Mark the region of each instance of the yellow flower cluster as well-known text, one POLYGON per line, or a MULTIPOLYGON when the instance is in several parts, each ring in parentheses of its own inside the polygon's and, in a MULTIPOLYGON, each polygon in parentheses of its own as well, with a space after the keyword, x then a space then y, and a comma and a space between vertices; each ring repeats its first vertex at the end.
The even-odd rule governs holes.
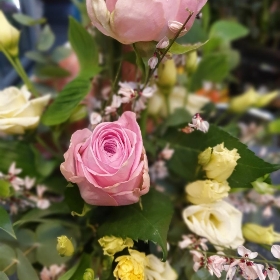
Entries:
POLYGON ((236 149, 230 150, 224 147, 224 142, 212 148, 209 147, 199 155, 198 162, 206 173, 207 180, 200 180, 190 183, 186 187, 187 200, 196 205, 187 207, 183 212, 184 221, 191 230, 198 235, 205 237, 220 250, 224 247, 236 248, 244 242, 241 229, 242 217, 242 213, 226 202, 221 199, 227 197, 230 189, 227 180, 232 174, 240 156, 236 149))
MULTIPOLYGON (((145 254, 133 249, 128 249, 129 255, 118 256, 115 260, 118 263, 115 269, 114 268, 113 275, 119 280, 142 280, 147 279, 154 280, 158 279, 165 280, 177 280, 177 275, 171 267, 168 262, 162 263, 158 258, 151 254, 146 256, 145 254)), ((132 239, 128 238, 123 239, 113 236, 105 236, 98 241, 103 250, 104 254, 113 257, 115 253, 122 251, 125 248, 131 248, 134 244, 132 239)))

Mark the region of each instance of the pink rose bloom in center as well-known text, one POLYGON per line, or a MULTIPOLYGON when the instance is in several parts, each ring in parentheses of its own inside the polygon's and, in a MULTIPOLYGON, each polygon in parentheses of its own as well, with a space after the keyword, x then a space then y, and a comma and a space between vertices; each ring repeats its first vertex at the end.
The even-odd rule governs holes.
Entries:
POLYGON ((149 191, 150 181, 148 173, 148 166, 144 148, 140 129, 136 121, 135 113, 131 112, 125 112, 116 122, 103 122, 96 126, 93 132, 88 129, 78 130, 72 135, 69 149, 64 155, 65 161, 61 165, 61 172, 68 181, 76 183, 79 187, 82 198, 89 204, 95 205, 110 206, 128 205, 138 202, 140 196, 145 194, 149 191))
POLYGON ((127 44, 143 41, 159 41, 165 37, 173 38, 190 14, 187 9, 194 13, 186 25, 185 33, 191 28, 196 16, 208 0, 105 0, 87 0, 87 10, 93 25, 97 27, 100 31, 106 35, 114 38, 122 43, 127 44))

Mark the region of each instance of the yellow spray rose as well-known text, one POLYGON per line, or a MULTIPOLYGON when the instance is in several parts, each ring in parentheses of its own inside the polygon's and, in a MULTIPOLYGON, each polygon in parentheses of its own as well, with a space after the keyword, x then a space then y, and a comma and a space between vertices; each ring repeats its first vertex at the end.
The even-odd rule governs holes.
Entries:
POLYGON ((113 256, 116 252, 120 252, 121 251, 125 248, 129 248, 133 247, 134 243, 132 239, 128 238, 123 239, 118 237, 112 236, 104 236, 104 237, 99 239, 98 241, 101 246, 103 249, 103 251, 104 255, 113 256))
POLYGON ((186 224, 192 232, 198 235, 206 238, 215 246, 217 250, 222 250, 224 247, 236 249, 238 246, 242 245, 244 241, 241 230, 242 224, 242 213, 238 210, 228 203, 222 200, 214 203, 205 204, 197 205, 193 205, 188 207, 183 210, 183 218, 186 224))
POLYGON ((9 134, 23 134, 25 130, 32 129, 36 128, 39 124, 39 120, 44 108, 49 101, 51 95, 48 95, 30 100, 31 94, 24 86, 20 89, 14 87, 9 87, 0 92, 0 131, 9 134))
POLYGON ((211 203, 222 199, 223 198, 228 196, 228 191, 229 193, 230 188, 227 182, 225 181, 221 183, 214 180, 198 180, 187 185, 185 189, 185 190, 187 194, 187 200, 194 204, 200 204, 211 203))
POLYGON ((9 23, 6 18, 3 12, 0 9, 0 27, 1 25, 0 32, 0 51, 3 51, 3 49, 7 52, 12 56, 14 57, 18 55, 18 46, 20 34, 20 32, 9 23))
POLYGON ((264 244, 271 245, 276 242, 280 242, 280 233, 275 232, 273 226, 273 225, 267 227, 263 227, 259 225, 251 223, 246 223, 245 225, 244 223, 242 230, 244 238, 249 241, 252 242, 259 244, 264 244))
POLYGON ((64 236, 57 237, 57 252, 58 252, 60 256, 64 257, 65 256, 72 256, 74 252, 74 247, 71 241, 67 236, 63 235, 64 236))
POLYGON ((118 257, 115 261, 119 263, 117 265, 113 273, 113 275, 117 278, 115 279, 124 280, 144 280, 145 276, 144 269, 147 264, 147 262, 145 254, 143 253, 137 252, 139 251, 129 249, 129 251, 130 255, 126 255, 118 257))
POLYGON ((237 151, 237 149, 229 150, 224 146, 224 142, 212 148, 208 148, 199 155, 198 160, 199 164, 201 164, 203 168, 206 172, 207 177, 215 180, 219 182, 223 182, 227 180, 231 175, 234 170, 235 166, 237 165, 237 161, 240 157, 237 151))

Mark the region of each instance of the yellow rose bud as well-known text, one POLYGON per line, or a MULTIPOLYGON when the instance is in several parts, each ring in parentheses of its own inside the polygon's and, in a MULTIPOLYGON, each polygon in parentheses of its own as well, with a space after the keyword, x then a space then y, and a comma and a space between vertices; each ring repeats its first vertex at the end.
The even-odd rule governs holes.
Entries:
POLYGON ((210 147, 209 147, 201 153, 199 154, 198 159, 198 163, 203 166, 207 165, 210 160, 212 152, 212 148, 210 147))
POLYGON ((157 84, 161 91, 166 94, 169 94, 176 83, 177 77, 177 72, 174 60, 172 59, 170 60, 168 60, 163 63, 160 63, 159 67, 158 68, 158 79, 157 84))
POLYGON ((196 50, 189 52, 186 56, 186 66, 185 64, 187 72, 188 73, 192 74, 191 73, 195 72, 196 68, 197 70, 198 60, 197 52, 196 50))
POLYGON ((267 227, 263 227, 259 225, 251 223, 246 223, 248 224, 244 224, 242 230, 244 238, 249 241, 254 243, 272 245, 273 243, 278 242, 280 241, 280 233, 275 232, 273 228, 273 225, 267 227))
POLYGON ((242 113, 244 112, 251 107, 256 103, 258 99, 258 95, 254 89, 252 88, 250 88, 250 89, 241 95, 233 98, 230 101, 229 106, 229 110, 236 113, 242 113))
POLYGON ((74 247, 70 239, 67 238, 69 237, 62 235, 64 236, 57 237, 57 250, 60 256, 64 257, 65 256, 72 256, 74 252, 74 247))
POLYGON ((99 239, 98 241, 101 246, 103 249, 103 251, 104 255, 113 256, 116 252, 120 252, 121 251, 125 248, 129 248, 133 247, 134 243, 132 239, 128 238, 123 239, 118 237, 112 236, 104 236, 104 237, 99 239))
POLYGON ((198 180, 187 185, 185 189, 185 190, 187 194, 187 200, 194 204, 203 204, 215 202, 222 199, 223 198, 228 196, 228 191, 229 193, 230 188, 227 182, 225 181, 221 183, 218 182, 214 180, 198 180))
POLYGON ((129 249, 129 251, 130 255, 126 255, 118 257, 115 261, 118 262, 118 263, 114 271, 113 270, 113 275, 119 280, 144 280, 145 276, 144 269, 147 264, 147 262, 145 254, 143 253, 137 252, 139 251, 129 249))
POLYGON ((261 95, 259 95, 257 100, 255 104, 253 105, 258 108, 263 107, 267 105, 274 99, 278 96, 278 91, 275 91, 261 95))
POLYGON ((83 280, 93 280, 94 278, 94 272, 91 268, 87 268, 85 271, 85 273, 83 275, 83 280))
POLYGON ((224 143, 222 143, 212 148, 212 154, 211 152, 210 160, 206 163, 209 156, 209 148, 207 149, 199 155, 199 161, 202 165, 203 169, 206 171, 206 175, 209 179, 213 179, 219 182, 223 182, 227 180, 231 175, 234 170, 235 166, 237 165, 237 161, 240 157, 236 149, 230 150, 224 147, 224 143))
POLYGON ((4 48, 12 57, 18 56, 18 46, 20 34, 20 32, 9 23, 6 18, 3 12, 0 9, 0 27, 1 25, 0 32, 0 51, 3 51, 4 48))

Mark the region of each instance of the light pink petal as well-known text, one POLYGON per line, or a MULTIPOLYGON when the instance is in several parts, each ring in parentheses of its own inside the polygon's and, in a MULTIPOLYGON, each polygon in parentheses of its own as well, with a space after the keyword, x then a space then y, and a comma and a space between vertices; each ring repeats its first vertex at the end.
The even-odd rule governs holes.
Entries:
POLYGON ((269 280, 278 280, 279 278, 279 273, 277 269, 273 268, 268 268, 267 271, 267 273, 269 280))
POLYGON ((279 259, 280 257, 280 245, 273 245, 271 248, 271 252, 274 257, 279 259))

